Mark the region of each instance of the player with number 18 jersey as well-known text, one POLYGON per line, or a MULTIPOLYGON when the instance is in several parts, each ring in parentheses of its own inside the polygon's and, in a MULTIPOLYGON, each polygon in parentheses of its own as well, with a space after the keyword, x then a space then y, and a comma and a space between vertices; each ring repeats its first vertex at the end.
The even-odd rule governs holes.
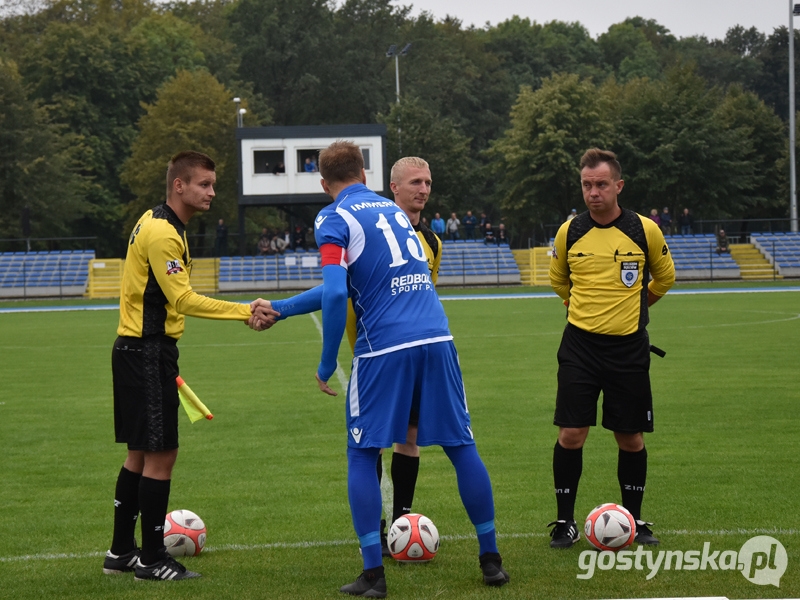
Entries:
MULTIPOLYGON (((435 290, 422 246, 406 214, 393 202, 381 197, 359 183, 344 188, 333 203, 320 212, 315 222, 317 242, 320 248, 323 267, 340 266, 346 269, 348 291, 356 317, 356 340, 346 406, 349 446, 363 448, 381 448, 405 442, 410 414, 419 414, 417 440, 418 446, 474 444, 460 367, 445 312, 435 290)), ((338 347, 339 340, 324 338, 323 357, 329 344, 338 347)), ((334 366, 320 365, 320 376, 332 373, 334 366)))

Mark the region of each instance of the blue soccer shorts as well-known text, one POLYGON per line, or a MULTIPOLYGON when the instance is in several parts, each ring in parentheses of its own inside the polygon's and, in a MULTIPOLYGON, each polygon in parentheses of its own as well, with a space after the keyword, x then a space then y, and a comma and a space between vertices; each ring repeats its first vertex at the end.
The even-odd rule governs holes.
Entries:
POLYGON ((373 357, 355 357, 353 361, 346 405, 346 416, 348 431, 348 446, 356 448, 386 448, 395 443, 405 443, 410 417, 415 412, 418 416, 417 445, 422 446, 436 445, 445 446, 456 446, 474 443, 461 371, 453 341, 446 341, 410 347, 373 357))

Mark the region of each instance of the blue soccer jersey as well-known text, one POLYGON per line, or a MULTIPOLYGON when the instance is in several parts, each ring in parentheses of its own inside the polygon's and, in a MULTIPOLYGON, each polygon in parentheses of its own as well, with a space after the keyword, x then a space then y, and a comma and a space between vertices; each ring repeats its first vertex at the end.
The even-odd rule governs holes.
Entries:
POLYGON ((354 352, 355 356, 376 356, 404 348, 425 344, 451 340, 447 318, 430 277, 426 256, 415 232, 405 213, 393 202, 374 193, 362 184, 354 184, 344 189, 334 202, 321 211, 315 220, 316 240, 323 257, 323 266, 336 261, 347 270, 349 292, 357 320, 357 336, 354 352), (332 260, 331 250, 342 249, 341 254, 332 260))

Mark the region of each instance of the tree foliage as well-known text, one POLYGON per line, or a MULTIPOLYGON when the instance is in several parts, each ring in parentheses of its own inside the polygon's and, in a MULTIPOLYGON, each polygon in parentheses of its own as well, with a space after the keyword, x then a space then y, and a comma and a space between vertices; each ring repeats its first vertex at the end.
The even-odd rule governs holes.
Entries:
POLYGON ((0 237, 17 238, 27 237, 22 227, 22 214, 26 209, 30 216, 30 237, 53 237, 69 234, 74 223, 92 210, 84 199, 87 181, 78 174, 70 135, 49 121, 47 113, 42 107, 28 98, 15 63, 0 58, 0 237))
MULTIPOLYGON (((604 144, 620 152, 626 173, 625 201, 642 210, 665 204, 691 204, 697 218, 752 218, 785 214, 788 32, 785 27, 767 33, 735 26, 720 40, 677 38, 656 21, 635 17, 616 24, 594 39, 580 22, 537 22, 515 17, 493 26, 466 27, 456 18, 435 19, 392 0, 171 0, 8 0, 0 13, 0 60, 16 66, 2 89, 25 98, 43 163, 60 166, 66 197, 78 189, 72 218, 37 221, 43 235, 95 235, 99 255, 122 253, 126 219, 159 196, 121 166, 142 163, 144 140, 159 133, 145 128, 151 121, 176 134, 175 144, 203 139, 207 147, 224 152, 233 141, 234 95, 246 99, 248 124, 312 125, 385 122, 389 128, 390 159, 395 158, 395 121, 401 120, 403 152, 422 154, 435 166, 431 210, 504 210, 508 227, 529 228, 560 219, 581 200, 575 188, 577 160, 588 145, 604 144), (194 87, 202 100, 212 94, 214 102, 198 102, 215 140, 182 136, 182 128, 201 130, 193 104, 182 101, 170 111, 161 96, 184 77, 188 84, 206 78, 210 90, 194 87), (411 51, 398 59, 386 56, 387 47, 411 43, 411 51), (396 65, 399 72, 401 103, 396 102, 396 65)), ((0 170, 7 206, 8 222, 15 220, 28 193, 19 191, 16 156, 4 151, 0 170)), ((13 144, 21 144, 16 122, 0 133, 13 144)), ((231 220, 234 194, 225 194, 218 202, 231 220)), ((153 159, 163 168, 168 145, 164 139, 153 159)), ((7 120, 19 103, 2 107, 7 120)), ((800 65, 800 35, 795 50, 800 65)), ((160 188, 160 176, 149 186, 160 188)))
POLYGON ((131 157, 124 164, 122 179, 135 195, 135 200, 127 205, 125 211, 126 216, 125 231, 129 231, 144 211, 164 202, 166 195, 165 173, 170 157, 183 150, 191 149, 208 154, 216 161, 217 182, 213 217, 199 216, 190 222, 191 230, 204 229, 207 224, 221 218, 235 222, 237 191, 236 181, 237 165, 234 131, 235 122, 231 118, 231 93, 206 70, 191 71, 179 71, 159 89, 155 103, 145 106, 146 113, 139 122, 139 133, 133 144, 131 157))
POLYGON ((387 140, 388 164, 391 165, 402 156, 423 156, 430 166, 433 178, 432 192, 429 202, 429 212, 447 214, 453 211, 460 212, 473 209, 476 165, 469 152, 470 141, 458 128, 452 120, 427 110, 419 99, 412 97, 392 106, 387 114, 378 116, 379 121, 385 123, 388 131, 387 140))
POLYGON ((538 91, 524 86, 511 112, 511 128, 499 139, 492 144, 489 155, 493 160, 493 173, 497 180, 501 207, 508 216, 524 230, 530 230, 536 222, 559 223, 581 197, 578 166, 580 158, 588 147, 609 147, 611 128, 605 117, 607 112, 594 84, 576 75, 556 75, 545 80, 538 91))

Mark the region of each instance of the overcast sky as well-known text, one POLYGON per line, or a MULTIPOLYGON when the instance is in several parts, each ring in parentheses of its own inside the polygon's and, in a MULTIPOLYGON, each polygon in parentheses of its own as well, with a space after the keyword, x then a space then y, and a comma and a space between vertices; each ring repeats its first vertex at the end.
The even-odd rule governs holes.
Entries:
MULTIPOLYGON (((677 37, 704 35, 710 39, 722 39, 729 28, 738 24, 748 28, 754 26, 769 36, 777 26, 788 25, 790 3, 782 0, 617 0, 613 2, 601 2, 597 0, 398 0, 395 4, 413 6, 412 14, 417 15, 423 10, 432 13, 437 20, 449 15, 457 17, 466 26, 471 24, 482 28, 488 20, 493 26, 515 15, 542 23, 554 20, 577 21, 584 25, 594 37, 606 31, 610 25, 623 21, 627 17, 638 16, 655 20, 677 37)), ((800 19, 794 25, 800 29, 800 19)))

